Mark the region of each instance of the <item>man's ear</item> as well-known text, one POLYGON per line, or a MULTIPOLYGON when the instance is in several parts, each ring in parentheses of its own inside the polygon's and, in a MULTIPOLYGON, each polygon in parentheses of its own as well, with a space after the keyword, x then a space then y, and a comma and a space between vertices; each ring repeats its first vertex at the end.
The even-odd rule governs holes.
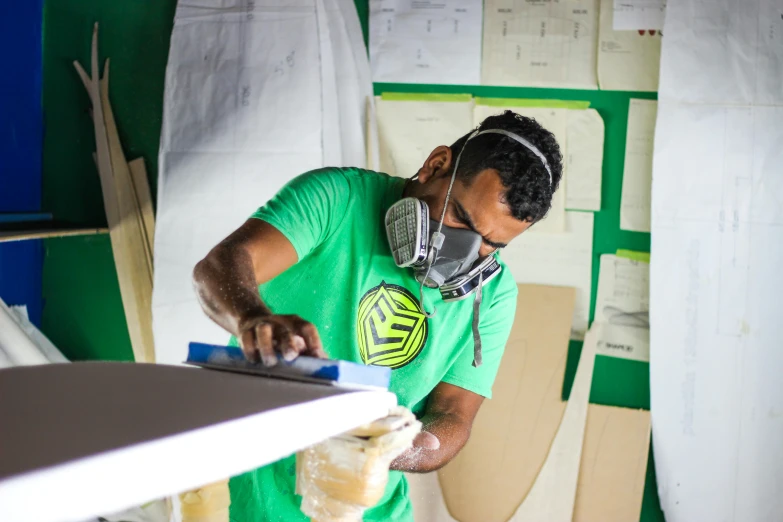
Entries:
POLYGON ((418 173, 418 182, 425 183, 434 178, 450 173, 452 162, 452 152, 450 147, 442 145, 435 148, 430 154, 421 168, 418 173))

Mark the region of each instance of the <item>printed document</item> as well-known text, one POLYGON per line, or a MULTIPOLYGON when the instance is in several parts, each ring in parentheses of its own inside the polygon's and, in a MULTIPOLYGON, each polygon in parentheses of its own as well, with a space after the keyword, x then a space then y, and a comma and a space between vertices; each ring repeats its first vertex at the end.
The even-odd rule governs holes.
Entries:
POLYGON ((370 16, 369 25, 370 54, 374 82, 476 85, 480 83, 481 56, 482 0, 370 0, 370 16))

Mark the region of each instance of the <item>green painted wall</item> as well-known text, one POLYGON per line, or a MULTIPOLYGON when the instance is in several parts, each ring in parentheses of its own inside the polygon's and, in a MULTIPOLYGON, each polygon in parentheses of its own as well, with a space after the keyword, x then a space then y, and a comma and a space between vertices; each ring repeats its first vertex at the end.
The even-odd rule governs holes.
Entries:
MULTIPOLYGON (((100 21, 99 49, 102 57, 111 57, 111 98, 127 159, 144 156, 154 192, 157 178, 157 155, 161 121, 164 78, 175 0, 46 0, 44 16, 44 87, 43 98, 45 125, 43 169, 43 208, 63 219, 103 224, 105 217, 97 172, 93 163, 94 138, 89 112, 89 100, 71 64, 74 59, 88 65, 92 24, 100 21)), ((130 360, 132 355, 108 236, 94 236, 45 240, 43 329, 69 358, 130 360)), ((628 105, 630 97, 655 98, 653 94, 615 92, 514 88, 376 84, 376 92, 423 92, 466 93, 486 97, 585 100, 602 115, 606 127, 601 211, 595 217, 592 308, 594 308, 600 255, 622 248, 649 252, 650 235, 619 230, 619 213, 628 105)), ((590 401, 597 403, 649 409, 649 376, 647 364, 598 356, 590 401)), ((641 520, 647 522, 664 520, 657 500, 652 454, 649 463, 641 520)), ((581 343, 570 343, 565 395, 575 372, 581 343)), ((368 0, 355 0, 366 35, 368 0)))

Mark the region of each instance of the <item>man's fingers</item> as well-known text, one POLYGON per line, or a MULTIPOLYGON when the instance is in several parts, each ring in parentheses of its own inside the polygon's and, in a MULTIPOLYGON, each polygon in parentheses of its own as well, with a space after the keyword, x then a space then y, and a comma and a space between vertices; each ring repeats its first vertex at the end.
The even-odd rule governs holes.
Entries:
POLYGON ((255 333, 254 328, 243 332, 239 340, 240 347, 248 361, 253 362, 259 362, 259 355, 256 343, 255 333))
POLYGON ((299 328, 299 332, 306 345, 306 353, 314 357, 322 358, 326 358, 326 355, 323 349, 319 334, 316 327, 312 324, 308 322, 303 321, 299 328))
POLYGON ((273 326, 267 323, 263 323, 255 327, 256 341, 256 346, 260 354, 263 364, 268 367, 274 366, 278 363, 273 346, 273 326))
POLYGON ((286 361, 293 361, 299 354, 299 350, 295 348, 294 337, 291 331, 287 327, 280 325, 276 329, 276 338, 278 350, 286 361))

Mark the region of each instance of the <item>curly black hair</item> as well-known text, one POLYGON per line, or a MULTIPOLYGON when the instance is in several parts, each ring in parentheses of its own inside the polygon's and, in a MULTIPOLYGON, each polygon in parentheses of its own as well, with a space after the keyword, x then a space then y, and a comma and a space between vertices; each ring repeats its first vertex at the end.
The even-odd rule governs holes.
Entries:
MULTIPOLYGON (((469 185, 474 177, 486 169, 494 169, 499 173, 503 186, 506 187, 505 199, 514 217, 523 221, 536 222, 544 218, 551 207, 552 199, 562 177, 562 155, 558 144, 553 134, 531 118, 522 116, 511 111, 505 111, 504 113, 486 118, 477 129, 480 131, 494 129, 504 130, 518 135, 531 143, 544 155, 550 168, 552 178, 550 184, 550 177, 540 158, 527 148, 510 137, 499 134, 489 134, 478 136, 472 139, 459 160, 457 178, 469 185)), ((455 142, 451 147, 455 162, 472 131, 455 142)))

